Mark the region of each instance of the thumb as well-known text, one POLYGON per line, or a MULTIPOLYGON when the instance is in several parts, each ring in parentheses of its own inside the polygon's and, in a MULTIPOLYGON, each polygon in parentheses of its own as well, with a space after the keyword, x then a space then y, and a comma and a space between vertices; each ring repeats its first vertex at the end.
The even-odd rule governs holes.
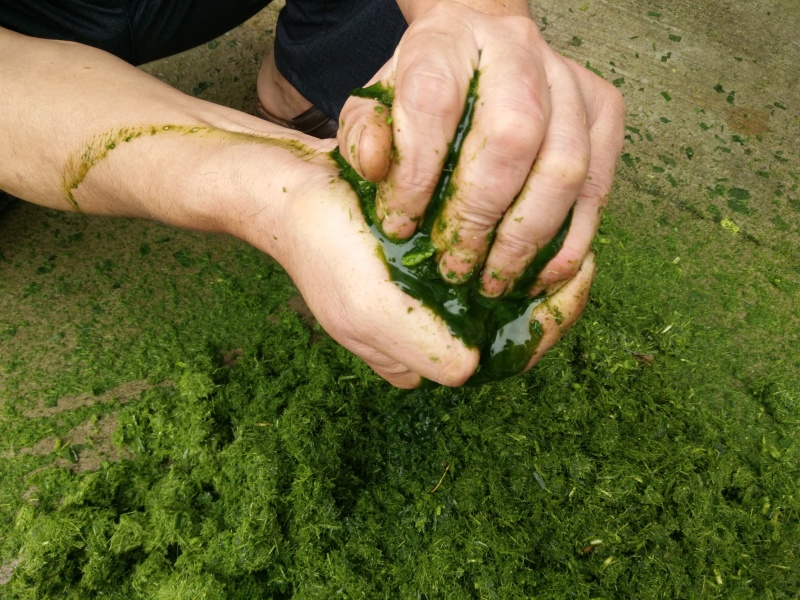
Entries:
POLYGON ((355 91, 360 95, 352 95, 346 102, 340 114, 340 125, 337 136, 340 152, 364 179, 375 182, 385 178, 388 172, 392 157, 392 142, 393 138, 391 101, 392 89, 381 81, 380 73, 373 78, 370 85, 355 91))

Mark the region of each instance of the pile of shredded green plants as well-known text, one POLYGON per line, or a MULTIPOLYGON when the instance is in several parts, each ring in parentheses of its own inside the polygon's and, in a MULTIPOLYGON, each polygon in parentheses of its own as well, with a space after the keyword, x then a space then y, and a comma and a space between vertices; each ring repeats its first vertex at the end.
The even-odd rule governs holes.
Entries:
POLYGON ((306 312, 286 274, 271 260, 243 244, 141 223, 110 224, 47 211, 32 214, 32 244, 52 240, 52 253, 28 263, 0 256, 4 292, 52 328, 17 344, 37 317, 4 313, 0 332, 0 599, 331 599, 796 598, 800 587, 800 364, 796 330, 800 273, 781 272, 780 285, 744 275, 745 262, 768 264, 740 238, 712 236, 710 224, 686 212, 661 210, 659 239, 649 198, 628 196, 628 211, 606 216, 597 241, 598 275, 585 315, 541 362, 525 374, 464 388, 395 390, 327 336, 306 312), (704 263, 675 265, 674 256, 694 254, 730 265, 712 273, 704 263), (89 465, 105 441, 111 450, 89 465), (85 256, 67 269, 65 256, 85 256))

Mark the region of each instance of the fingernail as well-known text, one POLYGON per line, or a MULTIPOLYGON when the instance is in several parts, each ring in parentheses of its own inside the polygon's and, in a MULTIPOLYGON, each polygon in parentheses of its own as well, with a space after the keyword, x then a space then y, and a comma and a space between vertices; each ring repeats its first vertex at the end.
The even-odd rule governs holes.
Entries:
POLYGON ((555 281, 546 284, 537 281, 530 289, 529 294, 532 297, 536 297, 542 295, 549 297, 557 292, 568 283, 568 281, 562 280, 555 281))
POLYGON ((551 295, 551 288, 556 287, 560 287, 563 283, 559 281, 553 282, 544 282, 541 278, 537 278, 536 280, 530 288, 528 293, 531 297, 535 297, 539 296, 543 294, 547 296, 551 295))
POLYGON ((381 192, 381 185, 379 184, 376 191, 375 204, 375 212, 376 218, 383 231, 383 223, 385 219, 386 215, 385 204, 383 196, 381 192))
POLYGON ((501 296, 506 292, 509 283, 507 278, 503 277, 501 273, 497 271, 495 271, 488 273, 484 270, 481 281, 481 287, 480 291, 483 296, 489 298, 497 298, 501 296))
MULTIPOLYGON (((416 222, 404 213, 393 212, 384 215, 381 225, 383 232, 388 236, 400 239, 406 239, 413 233, 416 228, 416 222)), ((383 211, 385 214, 385 207, 383 211)))
POLYGON ((535 297, 541 294, 546 288, 542 283, 536 282, 531 288, 529 292, 530 296, 535 297))
POLYGON ((439 266, 440 274, 445 281, 454 284, 458 284, 465 283, 471 279, 475 272, 475 260, 470 256, 455 253, 451 250, 445 252, 439 260, 439 266))

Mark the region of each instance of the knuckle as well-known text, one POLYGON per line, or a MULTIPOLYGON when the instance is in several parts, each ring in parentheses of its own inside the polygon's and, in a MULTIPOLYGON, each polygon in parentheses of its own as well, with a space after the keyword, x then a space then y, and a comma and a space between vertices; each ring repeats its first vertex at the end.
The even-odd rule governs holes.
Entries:
POLYGON ((607 104, 617 108, 624 108, 625 104, 624 97, 619 89, 611 83, 602 78, 599 83, 602 93, 607 104))
POLYGON ((580 202, 576 203, 575 210, 584 214, 590 218, 600 210, 605 209, 609 202, 610 184, 600 174, 586 179, 577 198, 580 202))
POLYGON ((518 43, 530 43, 530 41, 540 35, 540 31, 533 20, 529 18, 521 16, 508 16, 506 23, 507 31, 509 36, 518 43))
POLYGON ((587 179, 589 160, 588 154, 579 151, 571 152, 567 149, 542 162, 540 170, 542 176, 547 178, 553 187, 579 190, 587 179))
POLYGON ((440 64, 435 61, 426 59, 418 64, 412 69, 407 69, 402 84, 398 90, 397 103, 407 111, 437 117, 448 115, 461 110, 462 100, 459 96, 458 91, 460 87, 452 69, 440 64))
POLYGON ((372 361, 373 368, 377 367, 380 371, 381 377, 382 375, 385 379, 388 374, 388 376, 399 376, 406 375, 409 371, 404 365, 388 357, 382 357, 372 361))
POLYGON ((489 153, 506 160, 531 162, 542 141, 550 116, 549 104, 541 96, 540 85, 532 78, 519 80, 512 93, 497 96, 492 99, 491 111, 482 128, 486 136, 484 148, 489 153))
POLYGON ((399 170, 398 175, 394 183, 395 192, 399 195, 404 197, 413 196, 418 196, 427 198, 433 190, 439 177, 439 173, 437 169, 426 167, 420 164, 414 165, 406 163, 405 168, 399 170))
MULTIPOLYGON (((510 199, 518 193, 527 177, 533 163, 540 140, 540 129, 527 117, 522 116, 517 112, 499 110, 505 115, 494 120, 483 141, 476 159, 480 161, 480 170, 468 164, 467 169, 463 177, 494 196, 510 199)), ((477 212, 477 207, 469 209, 477 212)))
POLYGON ((493 120, 486 142, 486 151, 501 158, 532 160, 541 135, 544 118, 540 111, 533 107, 524 107, 508 105, 500 108, 493 120))
POLYGON ((478 198, 464 202, 451 219, 446 220, 448 230, 453 229, 458 231, 463 239, 468 240, 483 238, 493 229, 502 215, 502 207, 495 208, 489 203, 481 202, 478 198))
POLYGON ((624 97, 620 90, 611 83, 598 77, 596 81, 596 90, 597 98, 609 116, 621 124, 625 116, 626 106, 624 97))
POLYGON ((496 251, 510 259, 517 259, 521 258, 526 260, 534 255, 537 251, 539 246, 530 236, 525 235, 523 231, 507 232, 505 235, 499 236, 496 242, 496 251))
POLYGON ((625 108, 625 100, 623 95, 620 90, 610 83, 606 82, 606 84, 609 96, 609 102, 620 111, 624 114, 625 108))
MULTIPOLYGON (((582 212, 586 212, 587 216, 591 216, 603 210, 608 206, 609 200, 609 196, 606 187, 595 181, 587 181, 578 197, 581 202, 580 204, 586 207, 582 212)), ((576 206, 576 211, 579 209, 576 206)))

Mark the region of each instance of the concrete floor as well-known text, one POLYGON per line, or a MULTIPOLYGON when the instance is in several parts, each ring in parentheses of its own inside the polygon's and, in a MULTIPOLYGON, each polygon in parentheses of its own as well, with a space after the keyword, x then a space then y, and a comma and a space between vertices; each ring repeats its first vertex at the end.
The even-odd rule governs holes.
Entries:
MULTIPOLYGON (((673 216, 690 214, 696 221, 687 235, 717 239, 727 258, 704 255, 682 257, 699 271, 736 270, 770 281, 786 292, 771 307, 786 325, 786 340, 793 339, 798 320, 794 293, 800 280, 800 162, 796 151, 800 137, 800 41, 800 4, 795 0, 717 0, 713 2, 616 0, 567 3, 543 0, 534 5, 535 18, 547 40, 560 52, 598 71, 622 90, 628 105, 627 139, 608 215, 638 235, 650 236, 656 246, 673 216)), ((54 334, 54 323, 85 319, 102 302, 106 321, 125 327, 125 308, 116 306, 112 297, 96 298, 104 272, 98 257, 122 270, 137 269, 130 259, 148 239, 168 238, 166 250, 240 247, 239 241, 168 230, 156 224, 65 215, 19 203, 0 217, 0 363, 0 396, 24 393, 30 399, 52 395, 51 380, 70 361, 70 335, 54 334), (70 293, 34 294, 44 288, 42 274, 63 268, 53 257, 66 253, 70 259, 70 293), (77 238, 84 244, 69 246, 77 238)), ((255 98, 255 76, 260 58, 272 40, 277 6, 270 7, 239 28, 193 51, 146 66, 145 70, 189 94, 251 112, 255 98)), ((175 276, 162 270, 144 274, 151 278, 175 276)), ((684 251, 691 252, 691 240, 684 240, 684 251)), ((76 385, 75 393, 91 392, 76 385)))
MULTIPOLYGON (((655 265, 681 263, 687 285, 703 286, 703 279, 721 272, 741 274, 742 288, 730 290, 733 313, 745 312, 753 302, 767 303, 771 323, 783 324, 767 333, 746 327, 737 329, 741 345, 753 347, 753 365, 784 360, 799 363, 797 294, 800 289, 800 37, 800 2, 796 0, 714 0, 710 2, 637 0, 565 2, 542 0, 535 2, 534 15, 546 39, 560 52, 594 69, 618 86, 626 98, 628 135, 608 215, 618 226, 651 246, 655 265)), ((114 372, 122 349, 141 333, 142 314, 131 320, 131 298, 121 302, 118 290, 124 291, 131 277, 148 278, 152 289, 175 296, 174 279, 190 276, 173 264, 180 252, 238 255, 243 245, 237 240, 170 230, 157 224, 119 219, 89 219, 18 203, 0 216, 0 408, 48 406, 66 410, 112 399, 122 402, 141 391, 142 385, 114 372), (77 364, 89 354, 108 374, 87 378, 77 364), (66 396, 54 387, 66 371, 75 372, 66 396), (150 265, 143 271, 145 253, 150 265)), ((194 51, 146 66, 145 70, 189 94, 250 112, 255 100, 255 76, 261 56, 272 41, 277 5, 262 12, 243 26, 194 51)), ((104 440, 80 460, 90 469, 115 452, 104 440)), ((6 582, 15 562, 0 566, 0 585, 6 582)), ((158 308, 158 297, 141 299, 158 308)), ((114 421, 101 428, 110 437, 114 421)))

